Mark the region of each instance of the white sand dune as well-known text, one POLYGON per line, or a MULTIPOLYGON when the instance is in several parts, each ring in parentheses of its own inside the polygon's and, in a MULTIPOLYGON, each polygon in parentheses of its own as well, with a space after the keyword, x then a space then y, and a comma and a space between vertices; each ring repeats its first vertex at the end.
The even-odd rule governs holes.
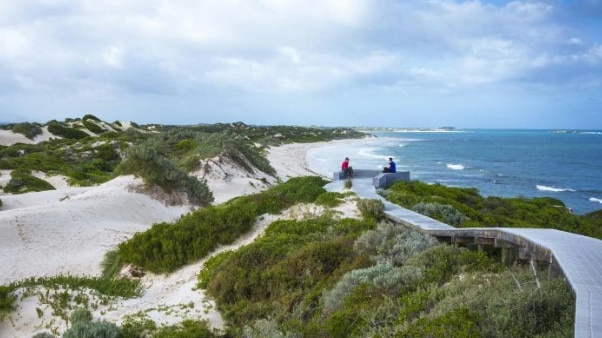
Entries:
MULTIPOLYGON (((104 184, 93 187, 69 187, 61 177, 46 177, 58 190, 18 195, 0 195, 4 205, 0 209, 0 285, 30 277, 53 276, 60 274, 98 276, 101 271, 100 265, 105 253, 132 236, 135 232, 144 231, 159 222, 171 222, 191 210, 190 206, 170 206, 132 188, 142 184, 141 180, 132 176, 122 176, 104 184)), ((195 288, 198 273, 204 261, 200 261, 168 275, 159 275, 148 274, 141 279, 146 289, 142 297, 113 303, 94 312, 95 318, 121 323, 124 316, 143 311, 159 324, 174 324, 185 318, 205 318, 216 328, 223 328, 223 320, 211 301, 206 299, 202 291, 195 288), (183 308, 182 304, 193 304, 183 308)), ((265 188, 279 180, 284 181, 296 176, 315 175, 307 166, 306 154, 309 149, 325 143, 309 144, 291 144, 271 149, 267 158, 278 173, 276 178, 260 173, 249 173, 217 158, 196 174, 206 180, 215 197, 215 203, 220 203, 239 195, 254 193, 265 188)), ((62 333, 67 327, 65 322, 52 316, 48 305, 40 303, 35 296, 18 301, 18 308, 11 316, 0 323, 0 337, 29 337, 41 332, 48 332, 50 328, 62 333)), ((264 227, 272 221, 274 217, 267 217, 258 222, 252 232, 232 245, 218 250, 232 249, 250 242, 263 231, 264 227)), ((11 132, 0 131, 0 144, 23 142, 27 139, 11 132)), ((4 185, 9 178, 9 171, 2 171, 0 177, 0 185, 4 185)))
POLYGON ((32 140, 29 139, 23 135, 18 133, 14 133, 9 130, 0 130, 0 145, 4 145, 6 146, 11 145, 16 143, 33 144, 49 140, 51 138, 61 138, 54 135, 49 132, 47 127, 45 126, 41 128, 42 130, 42 134, 37 136, 32 140))

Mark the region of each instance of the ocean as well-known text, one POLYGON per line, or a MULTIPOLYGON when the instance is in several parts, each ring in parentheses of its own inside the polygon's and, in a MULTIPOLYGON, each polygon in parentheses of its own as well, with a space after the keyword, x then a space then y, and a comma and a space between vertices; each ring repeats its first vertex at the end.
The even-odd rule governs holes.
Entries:
POLYGON ((312 170, 330 177, 332 172, 340 169, 340 164, 346 156, 351 158, 350 165, 355 168, 380 169, 387 164, 388 157, 393 157, 399 171, 410 171, 411 179, 457 187, 475 187, 482 196, 516 197, 552 197, 562 201, 577 214, 583 214, 602 209, 602 131, 550 130, 488 130, 482 129, 446 130, 413 130, 393 132, 369 132, 376 137, 360 140, 350 140, 348 144, 338 144, 316 148, 308 153, 308 163, 312 170))

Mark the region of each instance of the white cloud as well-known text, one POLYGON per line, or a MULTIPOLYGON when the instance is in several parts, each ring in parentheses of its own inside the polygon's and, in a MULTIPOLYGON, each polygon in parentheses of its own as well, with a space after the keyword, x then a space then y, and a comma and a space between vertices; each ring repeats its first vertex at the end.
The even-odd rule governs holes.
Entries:
POLYGON ((343 57, 336 55, 315 54, 308 52, 302 52, 290 47, 279 48, 275 53, 259 60, 232 57, 219 59, 213 64, 212 70, 207 73, 207 78, 210 82, 214 81, 223 85, 236 87, 252 92, 273 92, 280 93, 311 92, 329 90, 339 85, 343 85, 356 78, 385 71, 396 62, 395 56, 379 53, 354 57, 343 57))
MULTIPOLYGON (((602 43, 598 34, 584 30, 588 21, 580 21, 576 11, 566 11, 561 2, 537 1, 514 1, 408 0, 337 0, 310 2, 299 0, 126 0, 27 0, 29 1, 0 1, 0 69, 3 79, 0 84, 0 100, 16 92, 65 97, 98 93, 114 99, 129 96, 161 95, 192 102, 195 98, 223 95, 270 95, 281 100, 289 94, 311 96, 347 92, 389 95, 407 94, 411 96, 473 93, 484 88, 514 87, 524 92, 535 87, 572 88, 584 83, 589 88, 596 88, 602 75, 602 43)), ((236 102, 246 101, 237 97, 227 97, 236 102)))

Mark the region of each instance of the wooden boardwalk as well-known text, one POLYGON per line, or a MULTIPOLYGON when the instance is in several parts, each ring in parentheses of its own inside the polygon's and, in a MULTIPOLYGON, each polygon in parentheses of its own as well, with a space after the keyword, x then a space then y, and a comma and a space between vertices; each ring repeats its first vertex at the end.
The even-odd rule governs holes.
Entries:
MULTIPOLYGON (((517 254, 520 258, 547 263, 555 273, 562 273, 568 282, 575 296, 576 303, 574 337, 602 337, 602 241, 589 237, 552 229, 518 228, 456 228, 399 206, 389 202, 377 194, 369 178, 353 179, 352 189, 360 198, 381 199, 385 205, 385 213, 388 218, 398 223, 441 238, 447 238, 457 243, 489 244, 508 249, 517 254)), ((344 191, 344 181, 334 181, 325 186, 326 191, 344 191)))

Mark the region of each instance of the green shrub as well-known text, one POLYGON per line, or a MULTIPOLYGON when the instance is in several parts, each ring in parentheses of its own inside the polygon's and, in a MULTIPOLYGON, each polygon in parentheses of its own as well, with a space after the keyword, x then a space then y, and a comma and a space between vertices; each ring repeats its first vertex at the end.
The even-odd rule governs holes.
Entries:
POLYGON ((375 262, 391 262, 397 266, 403 265, 410 257, 439 244, 437 240, 432 236, 415 231, 396 224, 382 222, 378 224, 377 229, 368 231, 363 234, 355 241, 355 249, 360 253, 369 255, 375 262))
POLYGON ((353 252, 353 240, 362 232, 373 227, 373 223, 350 219, 340 220, 323 217, 301 221, 289 220, 276 221, 269 225, 262 237, 230 254, 213 267, 212 271, 206 271, 210 275, 206 292, 216 298, 232 323, 240 324, 268 317, 279 318, 292 309, 300 316, 312 316, 319 303, 321 292, 325 284, 331 284, 339 276, 354 268, 365 267, 368 262, 353 252))
POLYGON ((210 256, 203 265, 202 269, 198 275, 198 284, 197 284, 199 288, 206 289, 208 283, 210 279, 213 272, 232 257, 235 251, 225 251, 218 254, 210 256))
POLYGON ((129 240, 119 245, 119 255, 123 261, 132 263, 154 272, 169 272, 175 270, 183 265, 202 258, 220 244, 230 244, 239 236, 249 230, 255 222, 255 211, 252 205, 244 207, 211 206, 182 217, 176 224, 159 223, 154 225, 144 233, 137 233, 129 240))
POLYGON ((4 286, 0 285, 0 320, 2 319, 4 315, 11 312, 13 308, 13 304, 16 299, 16 297, 13 293, 13 288, 7 287, 9 286, 4 286))
POLYGON ((81 307, 75 309, 72 313, 69 318, 71 323, 73 324, 81 322, 82 323, 86 323, 91 322, 93 318, 91 313, 88 309, 81 307))
POLYGON ((101 264, 102 270, 102 277, 107 279, 114 278, 119 272, 122 266, 122 262, 118 252, 115 248, 115 250, 111 250, 106 252, 103 260, 101 264))
POLYGON ((85 128, 92 132, 96 134, 100 134, 104 132, 105 130, 95 123, 91 121, 87 120, 83 120, 83 122, 82 122, 85 128))
POLYGON ((571 214, 561 201, 549 197, 528 199, 523 197, 509 198, 503 198, 492 196, 485 198, 479 195, 477 190, 473 188, 462 188, 448 187, 438 184, 428 184, 418 181, 396 182, 387 190, 379 190, 378 193, 389 201, 410 209, 415 209, 443 222, 461 227, 535 227, 552 228, 585 235, 597 238, 602 238, 602 218, 597 218, 571 214))
POLYGON ((352 178, 351 180, 350 178, 346 180, 344 184, 344 188, 347 189, 351 189, 353 185, 353 183, 352 178))
POLYGON ((221 244, 230 244, 240 236, 250 230, 255 222, 257 216, 269 211, 275 212, 299 202, 311 202, 324 191, 322 187, 324 181, 318 178, 307 177, 303 178, 292 179, 285 183, 255 195, 236 198, 223 205, 208 207, 182 217, 176 224, 160 223, 154 225, 144 233, 137 233, 129 240, 120 244, 118 248, 119 256, 124 262, 132 263, 154 272, 167 272, 175 270, 183 265, 200 259, 221 244), (279 209, 273 209, 276 204, 279 209), (272 196, 266 198, 260 196, 272 196))
POLYGON ((60 275, 52 277, 43 277, 26 279, 12 285, 14 288, 23 287, 35 287, 40 286, 53 290, 61 288, 76 289, 84 288, 94 290, 103 295, 110 297, 119 297, 128 298, 139 297, 142 293, 142 286, 139 280, 121 279, 110 279, 95 277, 78 277, 66 275, 60 275))
POLYGON ((374 288, 367 284, 362 284, 349 293, 344 300, 341 308, 325 319, 322 326, 331 336, 338 337, 390 337, 394 335, 394 330, 387 330, 384 326, 390 325, 389 323, 394 321, 395 307, 393 299, 380 290, 374 288))
POLYGON ((63 137, 67 139, 81 140, 82 139, 89 136, 86 132, 79 130, 62 126, 61 124, 55 123, 50 123, 48 126, 48 131, 53 134, 57 136, 63 137))
POLYGON ((157 326, 155 322, 147 317, 147 315, 136 314, 132 315, 129 315, 124 318, 122 322, 121 328, 124 338, 139 338, 152 337, 152 333, 156 332, 157 326))
POLYGON ((412 209, 414 211, 453 226, 459 226, 460 224, 469 220, 470 219, 452 206, 438 203, 422 203, 422 202, 415 205, 412 209))
POLYGON ((482 336, 499 336, 534 337, 540 335, 547 338, 553 333, 558 336, 573 337, 574 303, 573 296, 565 281, 560 279, 550 280, 543 280, 539 289, 533 281, 533 276, 527 275, 529 279, 521 281, 522 288, 518 289, 515 285, 511 285, 514 280, 506 276, 507 283, 515 288, 503 293, 492 290, 488 293, 482 293, 473 305, 475 310, 480 310, 491 315, 484 318, 480 331, 482 336))
POLYGON ((93 120, 97 122, 103 122, 99 118, 91 114, 87 114, 83 116, 82 120, 84 121, 89 120, 93 120))
POLYGON ((306 176, 304 177, 295 177, 290 179, 284 184, 279 185, 269 190, 276 193, 290 198, 297 203, 310 203, 315 201, 318 196, 325 192, 323 187, 327 182, 322 178, 315 176, 306 176))
POLYGON ((82 308, 77 308, 70 317, 71 327, 64 332, 63 338, 84 338, 88 337, 93 338, 119 338, 123 336, 121 330, 116 324, 103 321, 92 321, 92 315, 89 310, 82 308))
POLYGON ((156 185, 168 192, 177 191, 182 191, 186 193, 190 202, 194 204, 205 206, 210 204, 214 199, 213 195, 207 186, 205 181, 199 181, 196 177, 192 176, 177 168, 168 160, 160 155, 153 149, 145 147, 136 147, 129 150, 126 157, 115 170, 117 174, 132 174, 142 177, 145 183, 150 186, 156 185))
POLYGON ((51 190, 55 190, 54 186, 42 179, 33 176, 28 170, 18 169, 11 172, 11 178, 4 188, 4 192, 9 193, 21 194, 22 193, 42 191, 51 190))
POLYGON ((340 309, 347 296, 357 287, 361 285, 366 285, 381 292, 387 293, 400 292, 416 284, 421 279, 422 274, 420 269, 412 266, 396 267, 390 262, 383 262, 371 267, 351 271, 344 275, 332 289, 324 293, 323 300, 325 314, 328 315, 340 309))
MULTIPOLYGON (((460 307, 444 315, 434 318, 422 318, 413 323, 407 330, 397 333, 395 337, 406 337, 410 338, 417 337, 439 337, 443 338, 450 337, 463 338, 476 337, 484 337, 478 332, 481 316, 465 308, 460 307)), ((512 337, 518 337, 514 335, 512 337)))
POLYGON ((296 335, 290 334, 285 333, 279 330, 279 326, 277 322, 272 319, 260 319, 249 325, 245 325, 243 329, 243 336, 250 338, 261 338, 265 337, 278 338, 291 338, 296 337, 296 335))
POLYGON ((19 133, 23 135, 29 139, 32 140, 37 136, 42 134, 42 130, 39 124, 35 123, 23 122, 25 123, 18 123, 13 126, 12 131, 15 133, 19 133))
POLYGON ((116 324, 105 321, 92 321, 88 322, 79 322, 73 323, 71 327, 65 331, 62 337, 65 338, 120 338, 123 336, 120 328, 116 324))
POLYGON ((168 338, 212 338, 217 337, 209 327, 207 321, 201 321, 185 320, 180 323, 176 325, 171 326, 163 327, 156 332, 155 337, 168 338))
POLYGON ((198 167, 200 159, 213 158, 218 156, 222 159, 228 159, 237 164, 248 172, 253 173, 255 168, 271 175, 275 175, 275 170, 270 166, 269 162, 265 157, 261 155, 257 149, 249 145, 247 140, 239 139, 236 135, 229 132, 221 133, 208 133, 198 132, 188 129, 173 129, 166 132, 157 134, 147 139, 144 143, 139 145, 153 150, 162 157, 169 159, 173 162, 180 168, 188 172, 194 170, 198 167))
POLYGON ((335 207, 342 203, 342 199, 346 196, 344 194, 337 192, 325 192, 320 195, 316 198, 315 203, 319 205, 323 205, 327 207, 335 207))
POLYGON ((56 338, 56 336, 52 334, 47 332, 42 332, 44 333, 39 333, 33 336, 32 338, 56 338))
POLYGON ((407 265, 411 265, 422 268, 424 277, 421 282, 424 286, 433 283, 441 283, 447 281, 454 275, 461 271, 473 271, 477 270, 488 271, 499 271, 502 267, 483 252, 471 251, 464 248, 459 248, 448 245, 441 245, 431 247, 409 258, 406 262, 407 265))
POLYGON ((357 206, 359 210, 364 217, 376 220, 381 220, 384 216, 384 203, 379 199, 361 199, 357 201, 357 206))

